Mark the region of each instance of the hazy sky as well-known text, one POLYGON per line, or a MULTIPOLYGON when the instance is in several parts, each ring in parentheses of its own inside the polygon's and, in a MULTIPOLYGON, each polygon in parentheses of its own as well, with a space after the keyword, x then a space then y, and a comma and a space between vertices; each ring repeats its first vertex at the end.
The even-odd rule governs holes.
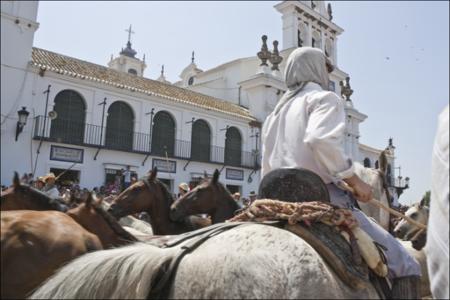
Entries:
MULTIPOLYGON (((370 117, 360 127, 362 143, 383 149, 392 135, 396 147, 397 165, 402 167, 402 175, 411 177, 411 188, 402 195, 399 201, 406 203, 418 201, 430 186, 431 152, 435 134, 437 117, 449 100, 449 2, 416 1, 408 2, 332 2, 334 22, 345 30, 338 40, 338 66, 351 75, 351 87, 355 90, 352 98, 356 108, 370 117)), ((148 78, 156 78, 160 75, 161 64, 165 65, 166 78, 172 82, 177 81, 182 69, 190 63, 191 53, 195 49, 197 66, 204 70, 237 58, 255 55, 261 47, 260 37, 264 34, 268 35, 270 41, 276 39, 282 42, 282 29, 281 16, 273 7, 277 2, 266 1, 242 2, 134 2, 126 1, 100 2, 88 1, 76 2, 40 1, 38 16, 39 28, 35 36, 34 46, 106 66, 112 53, 117 56, 127 40, 126 27, 133 26, 132 44, 140 59, 145 52, 148 67, 144 74, 148 78)))

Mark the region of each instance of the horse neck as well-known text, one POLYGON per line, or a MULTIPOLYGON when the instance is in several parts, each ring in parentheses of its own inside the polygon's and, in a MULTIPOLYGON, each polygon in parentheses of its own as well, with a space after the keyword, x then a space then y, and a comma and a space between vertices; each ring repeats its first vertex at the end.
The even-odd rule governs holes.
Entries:
MULTIPOLYGON (((157 186, 159 190, 157 193, 153 193, 154 201, 153 206, 146 211, 150 216, 150 220, 154 235, 167 235, 178 234, 189 230, 185 224, 172 221, 169 216, 170 214, 170 203, 173 199, 166 197, 162 187, 157 186)), ((146 192, 151 193, 151 190, 146 192)))
POLYGON ((93 206, 96 213, 96 217, 101 219, 105 224, 106 230, 99 234, 97 234, 102 243, 105 248, 109 248, 126 245, 132 242, 138 240, 134 236, 124 230, 117 221, 104 210, 101 206, 97 207, 93 206))
POLYGON ((216 194, 217 196, 217 207, 215 211, 212 215, 211 217, 212 221, 212 223, 220 223, 225 221, 229 219, 234 216, 234 212, 238 209, 238 206, 236 202, 228 192, 223 188, 218 190, 216 194))
POLYGON ((34 210, 38 211, 51 210, 53 209, 49 207, 37 202, 32 200, 33 199, 28 198, 25 200, 22 198, 18 199, 15 199, 7 201, 5 201, 2 205, 2 210, 34 210))

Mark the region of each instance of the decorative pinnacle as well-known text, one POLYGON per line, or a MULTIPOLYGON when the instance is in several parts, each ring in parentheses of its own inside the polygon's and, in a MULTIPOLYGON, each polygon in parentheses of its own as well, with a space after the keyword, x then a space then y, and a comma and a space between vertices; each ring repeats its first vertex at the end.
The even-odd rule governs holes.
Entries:
POLYGON ((327 8, 327 10, 330 22, 333 18, 332 13, 332 8, 331 3, 328 3, 327 8))
POLYGON ((274 47, 272 55, 271 53, 269 60, 272 65, 272 70, 279 70, 278 65, 282 62, 283 58, 279 55, 278 45, 278 41, 276 40, 272 42, 274 47))
POLYGON ((267 37, 268 36, 264 35, 262 37, 262 44, 261 51, 257 53, 258 58, 260 58, 262 62, 260 65, 261 66, 268 66, 267 64, 267 60, 270 59, 271 55, 271 53, 268 49, 267 44, 267 37))
POLYGON ((164 76, 164 65, 162 65, 161 74, 161 76, 164 76))
POLYGON ((195 59, 195 53, 193 50, 192 53, 191 62, 194 63, 195 59))
POLYGON ((353 93, 353 90, 351 89, 350 82, 350 77, 346 77, 346 84, 345 86, 343 81, 340 81, 341 91, 341 96, 345 97, 346 101, 351 101, 350 97, 353 93))

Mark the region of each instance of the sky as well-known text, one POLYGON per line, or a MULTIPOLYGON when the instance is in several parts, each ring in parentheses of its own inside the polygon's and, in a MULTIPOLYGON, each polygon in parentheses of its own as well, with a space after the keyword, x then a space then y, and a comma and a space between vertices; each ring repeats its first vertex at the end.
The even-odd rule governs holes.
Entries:
MULTIPOLYGON (((338 38, 338 67, 350 75, 354 107, 369 117, 360 126, 360 142, 381 149, 386 148, 389 138, 393 137, 396 148, 396 165, 401 167, 402 176, 411 178, 410 188, 403 193, 399 202, 408 204, 417 202, 430 187, 431 156, 438 115, 449 102, 449 1, 444 1, 330 1, 333 9, 333 21, 345 30, 338 38)), ((180 72, 190 63, 192 51, 195 51, 195 61, 199 68, 205 70, 234 59, 256 55, 261 46, 261 35, 266 34, 270 41, 277 40, 282 44, 282 16, 272 7, 279 2, 267 1, 218 1, 214 2, 166 1, 162 2, 128 1, 39 1, 38 17, 40 26, 35 35, 34 46, 106 66, 112 54, 116 57, 127 42, 128 33, 124 31, 131 25, 134 33, 131 38, 133 48, 138 52, 137 57, 141 58, 145 53, 147 66, 144 77, 155 79, 160 75, 161 65, 165 66, 165 78, 172 82, 178 81, 180 72)))

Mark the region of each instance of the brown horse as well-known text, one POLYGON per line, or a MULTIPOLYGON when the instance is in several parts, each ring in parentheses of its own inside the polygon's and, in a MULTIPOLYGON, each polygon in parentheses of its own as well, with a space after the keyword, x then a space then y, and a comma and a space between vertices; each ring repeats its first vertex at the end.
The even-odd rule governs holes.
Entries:
POLYGON ((114 217, 104 210, 101 205, 102 199, 94 201, 91 193, 89 193, 86 201, 78 206, 67 211, 68 215, 90 232, 96 235, 100 240, 105 249, 122 246, 130 243, 138 241, 136 237, 124 230, 114 217))
POLYGON ((194 216, 186 219, 181 222, 172 222, 169 217, 170 207, 174 200, 165 185, 156 178, 158 168, 154 168, 149 174, 129 187, 113 200, 111 207, 108 211, 117 219, 132 214, 143 212, 147 212, 150 216, 151 223, 154 235, 173 235, 182 233, 210 225, 211 220, 194 216))
POLYGON ((21 183, 17 172, 16 171, 13 180, 13 185, 1 193, 0 209, 1 211, 12 210, 50 210, 67 211, 67 206, 60 199, 52 198, 46 194, 30 186, 21 183))
POLYGON ((22 299, 26 297, 45 280, 64 264, 77 257, 88 252, 103 249, 102 245, 98 237, 89 232, 67 215, 57 211, 43 211, 15 210, 15 211, 1 211, 1 228, 0 232, 1 238, 1 298, 11 298, 22 299))
POLYGON ((170 218, 175 221, 186 217, 190 215, 205 213, 211 216, 212 224, 224 222, 233 216, 240 208, 239 206, 230 193, 218 180, 220 172, 216 169, 211 180, 206 180, 206 178, 195 188, 173 203, 171 207, 170 218))

